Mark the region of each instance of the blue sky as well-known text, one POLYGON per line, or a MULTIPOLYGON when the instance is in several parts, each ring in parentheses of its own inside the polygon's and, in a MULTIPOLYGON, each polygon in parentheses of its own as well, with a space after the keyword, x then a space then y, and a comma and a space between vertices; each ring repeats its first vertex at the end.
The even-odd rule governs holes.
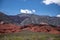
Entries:
POLYGON ((50 3, 52 2, 48 3, 49 2, 45 3, 47 2, 43 0, 0 0, 0 11, 1 11, 8 15, 13 15, 20 14, 20 9, 35 10, 35 14, 40 15, 44 15, 55 16, 59 14, 60 14, 60 4, 59 6, 60 2, 59 4, 56 2, 50 3), (43 3, 43 1, 44 1, 44 2, 43 3))

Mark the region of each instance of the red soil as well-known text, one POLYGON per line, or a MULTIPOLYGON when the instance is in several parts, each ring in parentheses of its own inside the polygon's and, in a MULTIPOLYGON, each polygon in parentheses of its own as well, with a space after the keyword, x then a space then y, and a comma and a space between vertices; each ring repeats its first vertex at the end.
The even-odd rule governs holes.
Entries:
POLYGON ((32 24, 23 26, 17 26, 13 24, 0 24, 0 33, 12 33, 21 32, 23 30, 29 30, 33 32, 45 32, 53 34, 60 34, 60 27, 55 27, 48 25, 32 25, 34 24, 30 25, 32 24))

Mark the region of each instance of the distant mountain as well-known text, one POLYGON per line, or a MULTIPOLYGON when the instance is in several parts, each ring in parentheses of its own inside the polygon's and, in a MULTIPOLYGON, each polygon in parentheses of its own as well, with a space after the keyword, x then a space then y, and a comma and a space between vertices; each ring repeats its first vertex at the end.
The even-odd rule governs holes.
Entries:
POLYGON ((28 17, 20 17, 16 15, 17 16, 9 16, 11 20, 12 18, 13 23, 20 24, 23 20, 27 18, 28 17))
POLYGON ((0 13, 0 21, 4 21, 5 23, 9 23, 18 24, 22 23, 20 22, 22 21, 27 17, 20 17, 16 15, 12 16, 10 14, 10 16, 5 14, 1 12, 0 13))
POLYGON ((33 14, 24 14, 24 13, 12 16, 9 16, 1 12, 0 13, 0 20, 10 23, 19 24, 17 25, 22 25, 33 24, 37 24, 46 23, 51 25, 58 26, 60 25, 60 17, 55 17, 45 16, 41 16, 33 14))
POLYGON ((9 16, 1 12, 0 13, 0 22, 3 21, 6 23, 11 23, 12 21, 9 16))
POLYGON ((32 24, 41 24, 43 21, 43 23, 47 23, 51 25, 56 25, 54 26, 59 25, 60 25, 60 17, 55 17, 45 16, 41 16, 33 14, 20 14, 17 16, 22 17, 28 17, 20 23, 21 25, 32 24))

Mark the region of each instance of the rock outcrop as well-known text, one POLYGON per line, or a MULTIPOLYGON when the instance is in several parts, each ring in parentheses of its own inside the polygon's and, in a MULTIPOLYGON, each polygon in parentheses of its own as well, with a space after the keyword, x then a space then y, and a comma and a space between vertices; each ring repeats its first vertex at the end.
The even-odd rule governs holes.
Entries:
POLYGON ((20 32, 21 31, 19 26, 17 26, 13 24, 0 24, 0 33, 11 33, 20 32))
POLYGON ((20 32, 24 30, 28 30, 34 32, 44 32, 54 34, 60 34, 60 27, 54 27, 50 25, 41 24, 37 25, 39 24, 33 24, 22 26, 18 26, 14 24, 0 24, 0 31, 1 35, 3 33, 15 33, 20 32))
POLYGON ((57 27, 54 27, 50 25, 27 25, 27 26, 24 26, 24 28, 22 29, 29 30, 34 32, 47 32, 47 33, 51 33, 51 34, 60 34, 60 28, 57 27), (27 27, 27 28, 26 28, 27 27))

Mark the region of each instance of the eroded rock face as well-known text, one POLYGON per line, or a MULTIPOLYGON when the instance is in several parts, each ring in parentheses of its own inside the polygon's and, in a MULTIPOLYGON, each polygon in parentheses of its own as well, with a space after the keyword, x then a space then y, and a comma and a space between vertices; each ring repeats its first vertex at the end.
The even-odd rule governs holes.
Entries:
POLYGON ((40 25, 42 24, 38 25, 33 24, 22 26, 18 26, 14 24, 0 24, 0 33, 13 33, 20 32, 24 30, 29 30, 33 32, 45 32, 53 34, 60 34, 60 27, 55 27, 48 25, 40 25))
MULTIPOLYGON (((29 30, 35 32, 45 32, 53 34, 60 34, 60 28, 51 26, 49 25, 27 25, 27 28, 23 28, 26 30, 29 30)), ((25 27, 26 27, 26 26, 25 26, 25 27)))
POLYGON ((0 33, 11 33, 20 32, 21 31, 20 27, 13 24, 0 24, 0 33))

